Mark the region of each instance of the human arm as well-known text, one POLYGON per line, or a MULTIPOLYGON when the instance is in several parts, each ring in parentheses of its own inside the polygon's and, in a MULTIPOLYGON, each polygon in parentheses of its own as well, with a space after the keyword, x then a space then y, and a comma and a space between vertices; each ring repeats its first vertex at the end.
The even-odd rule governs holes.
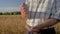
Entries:
POLYGON ((51 26, 57 23, 58 20, 56 19, 48 19, 43 22, 44 23, 39 24, 35 27, 33 28, 39 29, 43 29, 43 28, 51 26))

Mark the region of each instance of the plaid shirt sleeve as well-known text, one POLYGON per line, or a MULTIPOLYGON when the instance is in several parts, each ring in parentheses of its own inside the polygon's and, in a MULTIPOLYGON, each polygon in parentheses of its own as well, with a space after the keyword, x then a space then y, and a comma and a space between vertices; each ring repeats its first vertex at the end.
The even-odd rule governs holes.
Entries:
POLYGON ((51 18, 59 19, 60 21, 60 0, 55 0, 53 5, 51 13, 52 13, 51 18))

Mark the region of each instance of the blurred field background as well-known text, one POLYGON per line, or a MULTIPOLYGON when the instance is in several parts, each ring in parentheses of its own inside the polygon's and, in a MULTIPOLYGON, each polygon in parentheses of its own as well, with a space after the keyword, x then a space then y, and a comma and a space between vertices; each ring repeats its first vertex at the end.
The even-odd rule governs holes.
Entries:
MULTIPOLYGON (((25 30, 24 26, 25 24, 25 20, 20 17, 22 16, 18 15, 0 15, 0 34, 25 34, 25 30)), ((56 24, 56 28, 55 26, 56 32, 58 34, 60 34, 60 24, 56 24)))
POLYGON ((0 15, 0 34, 24 34, 25 32, 24 24, 24 20, 22 19, 20 15, 0 15))

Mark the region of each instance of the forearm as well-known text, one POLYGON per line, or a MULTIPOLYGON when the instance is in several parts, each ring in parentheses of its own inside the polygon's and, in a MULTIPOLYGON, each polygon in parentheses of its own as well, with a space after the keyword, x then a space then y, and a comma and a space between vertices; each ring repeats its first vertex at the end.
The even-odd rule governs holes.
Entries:
POLYGON ((41 29, 45 27, 51 26, 57 23, 57 20, 55 19, 49 19, 43 22, 43 23, 38 25, 37 27, 36 25, 36 28, 40 28, 41 29))

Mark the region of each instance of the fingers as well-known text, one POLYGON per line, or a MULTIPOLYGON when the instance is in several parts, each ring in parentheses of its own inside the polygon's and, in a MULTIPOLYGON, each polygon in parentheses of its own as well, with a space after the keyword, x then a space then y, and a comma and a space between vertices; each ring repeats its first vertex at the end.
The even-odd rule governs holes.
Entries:
POLYGON ((22 3, 20 6, 20 10, 25 10, 25 3, 22 3))
POLYGON ((31 32, 32 31, 30 27, 27 25, 26 24, 26 29, 31 32))
POLYGON ((39 32, 41 30, 39 29, 35 29, 37 28, 33 29, 32 27, 28 26, 27 25, 27 30, 31 32, 39 32))
POLYGON ((23 6, 26 4, 24 3, 20 4, 23 6))
POLYGON ((20 7, 20 9, 21 13, 26 14, 26 10, 27 11, 25 7, 25 3, 22 3, 20 7))
POLYGON ((25 6, 25 3, 22 3, 21 6, 25 6))
POLYGON ((25 3, 23 3, 21 4, 19 10, 20 8, 22 18, 26 18, 24 19, 28 18, 27 12, 25 11, 27 11, 25 5, 26 7, 25 3))
POLYGON ((34 29, 31 27, 27 26, 27 28, 26 29, 31 32, 38 32, 40 30, 38 29, 34 29))

